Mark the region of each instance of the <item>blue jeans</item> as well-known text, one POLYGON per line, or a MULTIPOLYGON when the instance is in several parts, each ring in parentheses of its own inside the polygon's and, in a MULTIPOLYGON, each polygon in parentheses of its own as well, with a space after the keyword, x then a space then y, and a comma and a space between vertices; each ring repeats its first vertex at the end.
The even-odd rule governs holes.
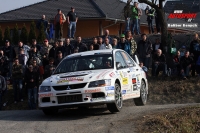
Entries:
POLYGON ((159 72, 159 71, 163 71, 163 73, 161 74, 166 75, 167 73, 167 65, 165 64, 155 64, 157 63, 153 64, 152 69, 152 76, 158 76, 159 72))
POLYGON ((136 34, 139 34, 138 25, 138 18, 137 20, 136 18, 132 20, 132 31, 134 35, 134 30, 136 30, 136 34))
POLYGON ((46 39, 49 40, 49 36, 47 30, 43 32, 45 32, 46 39))
POLYGON ((139 34, 141 34, 140 25, 140 19, 138 19, 138 30, 139 34))
POLYGON ((21 79, 14 79, 13 82, 14 98, 14 100, 17 101, 18 99, 17 100, 18 94, 18 88, 19 90, 19 99, 20 101, 23 97, 23 93, 22 88, 23 88, 23 84, 21 79))
POLYGON ((74 38, 75 33, 76 29, 76 22, 70 21, 70 23, 68 29, 68 37, 70 38, 74 38))
MULTIPOLYGON (((127 31, 131 30, 130 29, 130 18, 126 18, 128 19, 125 21, 125 29, 124 33, 126 36, 127 31)), ((111 42, 110 41, 110 43, 111 43, 111 42)))
POLYGON ((139 61, 139 62, 143 62, 144 66, 148 67, 146 68, 149 69, 149 65, 150 57, 146 57, 142 58, 140 56, 139 61))
POLYGON ((150 20, 148 21, 149 33, 149 34, 154 33, 153 23, 152 22, 154 21, 150 20))
POLYGON ((28 104, 30 109, 36 109, 37 101, 37 88, 28 88, 28 104))
POLYGON ((185 67, 183 68, 184 72, 182 74, 183 77, 189 76, 190 68, 191 67, 186 66, 188 67, 185 67))

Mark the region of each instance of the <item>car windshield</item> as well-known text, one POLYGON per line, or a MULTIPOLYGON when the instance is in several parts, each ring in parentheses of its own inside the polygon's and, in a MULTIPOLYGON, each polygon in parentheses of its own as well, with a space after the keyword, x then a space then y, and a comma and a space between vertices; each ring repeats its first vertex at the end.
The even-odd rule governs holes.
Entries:
POLYGON ((95 55, 79 56, 73 57, 69 57, 63 60, 59 65, 54 72, 54 74, 57 74, 71 72, 79 71, 90 70, 105 69, 109 69, 114 67, 113 62, 113 55, 111 54, 99 54, 95 55))

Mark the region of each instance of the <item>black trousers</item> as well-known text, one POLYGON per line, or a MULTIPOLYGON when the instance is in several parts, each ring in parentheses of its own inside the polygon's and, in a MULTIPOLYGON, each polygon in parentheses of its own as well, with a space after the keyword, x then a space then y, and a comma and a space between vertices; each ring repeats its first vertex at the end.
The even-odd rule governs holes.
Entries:
POLYGON ((56 22, 55 29, 55 38, 57 39, 61 39, 63 36, 63 24, 57 23, 56 22))

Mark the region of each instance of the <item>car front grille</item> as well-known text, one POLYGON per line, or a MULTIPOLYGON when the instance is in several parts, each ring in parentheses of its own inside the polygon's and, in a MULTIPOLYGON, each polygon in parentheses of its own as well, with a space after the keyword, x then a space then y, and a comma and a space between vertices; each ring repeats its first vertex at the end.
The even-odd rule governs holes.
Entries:
POLYGON ((58 104, 67 103, 80 102, 82 102, 82 94, 78 94, 80 95, 71 95, 63 96, 59 96, 57 97, 58 103, 58 104))
POLYGON ((67 90, 80 89, 85 87, 87 83, 83 83, 79 84, 68 85, 58 86, 52 86, 54 90, 59 91, 67 90))

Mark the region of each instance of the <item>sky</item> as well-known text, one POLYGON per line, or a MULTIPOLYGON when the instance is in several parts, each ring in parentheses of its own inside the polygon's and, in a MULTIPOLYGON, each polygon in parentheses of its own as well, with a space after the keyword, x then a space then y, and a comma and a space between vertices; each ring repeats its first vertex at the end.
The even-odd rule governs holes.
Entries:
MULTIPOLYGON (((38 2, 45 1, 43 0, 0 0, 0 13, 1 13, 12 10, 25 6, 27 6, 38 2)), ((143 7, 147 7, 146 6, 145 4, 139 4, 139 6, 143 7)), ((127 0, 122 0, 125 2, 127 2, 127 0)), ((136 0, 132 0, 134 1, 136 0)))

